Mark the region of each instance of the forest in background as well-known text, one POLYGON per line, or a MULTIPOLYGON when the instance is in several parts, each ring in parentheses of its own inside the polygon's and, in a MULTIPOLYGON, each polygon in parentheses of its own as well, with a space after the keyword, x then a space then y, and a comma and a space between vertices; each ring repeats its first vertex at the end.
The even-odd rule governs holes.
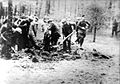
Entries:
MULTIPOLYGON (((104 10, 104 15, 108 17, 114 16, 118 18, 119 17, 120 19, 120 11, 119 13, 120 7, 120 1, 118 0, 12 0, 13 2, 13 14, 15 15, 19 15, 23 14, 28 15, 32 15, 36 14, 39 18, 41 18, 47 15, 47 16, 51 16, 49 17, 60 19, 65 17, 69 17, 73 18, 78 16, 82 16, 80 15, 84 14, 87 16, 85 17, 89 16, 89 13, 88 12, 90 7, 94 5, 92 4, 96 4, 96 6, 98 6, 104 10)), ((7 5, 8 0, 0 0, 0 14, 1 16, 4 15, 6 16, 7 11, 8 3, 7 5)))
MULTIPOLYGON (((48 17, 59 21, 64 18, 71 18, 72 21, 75 21, 76 19, 76 17, 82 17, 80 16, 85 15, 85 18, 90 22, 91 26, 91 28, 89 30, 91 33, 93 30, 94 38, 93 42, 95 42, 96 35, 96 31, 99 29, 106 28, 112 28, 112 23, 114 19, 118 19, 117 20, 120 24, 120 1, 118 0, 11 0, 12 2, 11 8, 9 10, 8 4, 8 0, 0 0, 0 12, 1 24, 3 20, 4 22, 5 17, 9 16, 9 14, 8 12, 11 11, 11 15, 10 16, 19 16, 25 15, 29 16, 34 15, 38 16, 39 18, 43 18, 47 16, 48 17)), ((119 32, 119 29, 118 30, 119 32)))
MULTIPOLYGON (((120 60, 119 53, 119 46, 120 42, 118 38, 114 37, 111 37, 111 29, 110 25, 114 19, 115 17, 119 22, 120 16, 120 0, 0 0, 0 16, 1 20, 6 18, 8 15, 8 23, 7 25, 9 29, 12 29, 11 25, 13 17, 13 16, 32 15, 36 14, 40 19, 46 16, 48 16, 54 19, 58 19, 58 20, 63 18, 68 17, 75 19, 75 18, 80 16, 85 13, 85 18, 88 19, 94 30, 93 35, 89 34, 86 36, 84 45, 83 46, 84 50, 80 50, 78 44, 73 44, 71 47, 73 54, 63 54, 61 51, 59 52, 48 53, 40 50, 35 49, 31 49, 30 52, 33 52, 33 54, 28 53, 24 51, 25 50, 16 53, 12 53, 12 60, 5 60, 1 56, 0 63, 0 68, 1 66, 0 75, 1 73, 0 80, 0 84, 120 84, 119 67, 120 69, 119 58, 120 60), (102 30, 100 31, 95 31, 100 28, 102 30), (45 53, 48 55, 43 55, 40 53, 45 53), (106 28, 105 25, 109 25, 106 28), (103 27, 104 29, 101 28, 103 27), (96 37, 96 42, 95 40, 96 37)), ((40 31, 40 27, 37 34, 37 40, 36 44, 40 44, 42 47, 42 43, 41 39, 43 39, 44 34, 45 33, 40 31)), ((0 44, 0 52, 2 46, 0 44)), ((12 34, 7 37, 12 37, 12 34)), ((73 38, 75 38, 75 35, 73 35, 73 38)), ((120 34, 119 32, 119 36, 120 38, 120 34)), ((7 32, 10 33, 10 31, 7 32)))

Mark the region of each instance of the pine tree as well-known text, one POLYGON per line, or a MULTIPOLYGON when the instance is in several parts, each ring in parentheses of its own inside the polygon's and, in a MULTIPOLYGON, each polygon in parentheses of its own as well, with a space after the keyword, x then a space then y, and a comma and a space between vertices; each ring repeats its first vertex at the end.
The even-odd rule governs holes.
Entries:
POLYGON ((31 11, 32 9, 30 4, 30 10, 29 8, 30 13, 29 11, 29 17, 31 15, 31 11))
POLYGON ((9 0, 8 3, 8 28, 11 28, 12 24, 12 11, 13 13, 12 4, 12 0, 9 0))
POLYGON ((43 1, 44 0, 41 0, 38 13, 38 17, 40 18, 41 16, 41 12, 43 1))
POLYGON ((0 2, 0 20, 2 15, 3 17, 4 15, 4 10, 2 2, 0 2))
POLYGON ((35 11, 35 15, 38 15, 38 0, 36 0, 36 6, 35 11))
POLYGON ((16 15, 17 11, 17 5, 15 5, 14 12, 14 17, 16 15))
POLYGON ((50 0, 46 0, 46 6, 45 15, 47 15, 47 17, 50 13, 50 0))
POLYGON ((2 54, 6 59, 10 59, 11 57, 11 52, 12 38, 13 35, 12 30, 12 0, 8 0, 8 15, 7 24, 7 28, 5 32, 4 37, 6 38, 6 42, 5 42, 3 47, 2 50, 2 54))
POLYGON ((104 24, 105 18, 106 18, 104 14, 104 9, 96 3, 94 4, 90 4, 92 5, 88 6, 88 10, 90 11, 86 12, 89 14, 87 15, 89 18, 89 20, 91 24, 91 28, 94 30, 93 33, 93 42, 97 41, 96 40, 96 36, 97 30, 101 28, 104 24))

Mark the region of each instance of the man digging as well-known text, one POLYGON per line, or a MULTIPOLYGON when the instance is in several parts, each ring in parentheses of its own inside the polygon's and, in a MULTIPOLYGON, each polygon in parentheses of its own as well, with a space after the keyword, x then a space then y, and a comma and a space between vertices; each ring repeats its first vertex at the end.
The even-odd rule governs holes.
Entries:
MULTIPOLYGON (((64 22, 63 20, 63 25, 62 30, 63 36, 66 37, 70 34, 71 34, 73 30, 72 31, 72 26, 69 22, 68 19, 67 21, 65 20, 64 22)), ((66 52, 70 51, 69 52, 70 54, 71 50, 71 35, 70 37, 66 39, 63 43, 63 50, 66 52)))

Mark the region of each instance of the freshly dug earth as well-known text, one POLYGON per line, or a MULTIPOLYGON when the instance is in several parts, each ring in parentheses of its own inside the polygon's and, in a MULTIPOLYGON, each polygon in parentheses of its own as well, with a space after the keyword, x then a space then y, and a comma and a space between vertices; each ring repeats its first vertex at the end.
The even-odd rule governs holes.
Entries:
MULTIPOLYGON (((120 66, 119 61, 119 40, 115 38, 113 38, 106 36, 98 36, 96 40, 96 43, 93 43, 90 38, 91 38, 91 35, 88 35, 85 40, 85 42, 83 46, 84 48, 84 50, 82 50, 78 49, 77 54, 75 53, 71 55, 68 54, 68 56, 61 60, 43 60, 42 62, 40 57, 39 62, 32 62, 33 60, 29 58, 28 54, 21 53, 23 54, 20 55, 23 55, 23 58, 19 58, 19 60, 8 60, 0 59, 0 68, 1 66, 0 73, 0 84, 120 84, 119 79, 120 81, 119 74, 120 74, 119 70, 120 66), (71 57, 76 57, 75 56, 80 57, 74 59, 71 57)), ((74 52, 77 48, 77 44, 73 45, 72 44, 72 49, 74 52)), ((58 57, 61 58, 63 57, 58 57)))

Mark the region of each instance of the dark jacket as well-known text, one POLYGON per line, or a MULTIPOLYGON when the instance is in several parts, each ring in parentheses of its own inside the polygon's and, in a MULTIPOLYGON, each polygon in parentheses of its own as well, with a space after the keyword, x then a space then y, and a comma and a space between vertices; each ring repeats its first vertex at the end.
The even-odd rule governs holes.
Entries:
POLYGON ((82 21, 78 23, 77 22, 77 27, 76 31, 81 30, 81 34, 82 32, 85 33, 87 24, 89 29, 90 25, 87 21, 82 21), (84 29, 82 29, 83 26, 84 29))
POLYGON ((51 23, 51 26, 49 30, 51 31, 51 35, 52 39, 58 38, 57 39, 60 37, 59 31, 57 27, 54 23, 51 23))
POLYGON ((77 24, 77 25, 82 27, 86 27, 87 25, 90 26, 89 22, 86 21, 82 21, 77 24))
POLYGON ((53 23, 52 22, 49 30, 51 30, 51 34, 52 34, 58 31, 58 30, 55 24, 53 23))
POLYGON ((118 24, 119 23, 115 22, 113 24, 113 30, 117 30, 118 24))
POLYGON ((30 24, 31 22, 27 20, 23 21, 22 21, 19 26, 22 30, 22 35, 28 35, 29 31, 30 24), (25 24, 27 25, 24 25, 25 24))
POLYGON ((71 24, 67 24, 67 23, 63 25, 62 30, 63 35, 65 35, 65 37, 69 35, 71 32, 72 34, 72 25, 71 24))

